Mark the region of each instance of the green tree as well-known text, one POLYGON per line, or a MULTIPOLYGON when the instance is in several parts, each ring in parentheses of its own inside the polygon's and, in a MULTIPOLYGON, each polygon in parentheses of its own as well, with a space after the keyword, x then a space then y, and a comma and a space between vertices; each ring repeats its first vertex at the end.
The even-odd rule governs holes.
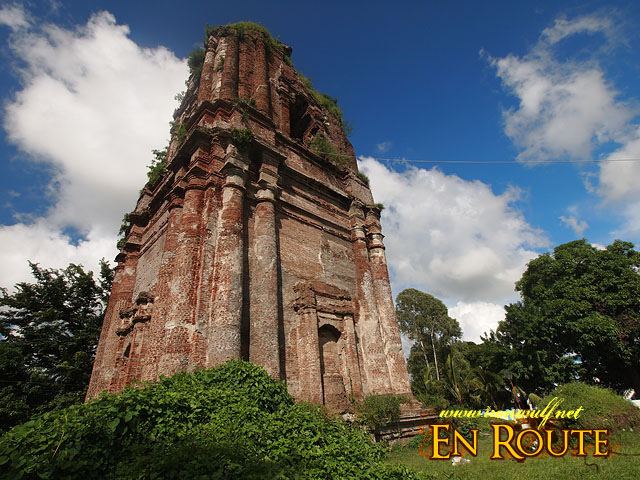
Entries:
POLYGON ((466 405, 480 407, 485 404, 484 400, 483 384, 481 379, 472 365, 465 355, 465 343, 461 342, 456 342, 452 347, 446 360, 444 369, 446 378, 446 384, 450 398, 456 405, 466 405))
POLYGON ((499 325, 491 339, 504 348, 506 368, 513 373, 514 381, 528 392, 550 390, 556 384, 579 380, 589 383, 598 383, 620 390, 631 386, 640 392, 640 255, 629 242, 616 241, 601 251, 582 240, 564 244, 530 262, 525 272, 515 287, 521 295, 521 300, 506 307, 506 318, 499 325))
POLYGON ((458 321, 449 317, 447 308, 440 300, 429 294, 410 288, 402 291, 396 298, 396 312, 401 331, 417 344, 427 367, 431 358, 437 381, 440 380, 440 374, 442 359, 446 357, 446 352, 449 344, 455 339, 461 337, 461 331, 458 321))
POLYGON ((35 283, 21 282, 15 286, 13 293, 0 288, 0 429, 4 430, 27 419, 36 413, 82 401, 90 378, 93 360, 102 322, 103 313, 111 286, 113 272, 107 263, 102 260, 100 277, 96 280, 91 272, 85 272, 81 266, 72 264, 61 270, 43 268, 36 264, 30 263, 35 283))
POLYGON ((504 359, 508 353, 505 348, 490 337, 486 337, 478 344, 471 342, 461 342, 457 345, 460 352, 472 368, 474 376, 479 382, 480 387, 477 393, 480 397, 482 406, 490 405, 496 408, 504 408, 511 404, 512 396, 510 390, 511 384, 510 379, 512 375, 509 371, 505 369, 504 359))

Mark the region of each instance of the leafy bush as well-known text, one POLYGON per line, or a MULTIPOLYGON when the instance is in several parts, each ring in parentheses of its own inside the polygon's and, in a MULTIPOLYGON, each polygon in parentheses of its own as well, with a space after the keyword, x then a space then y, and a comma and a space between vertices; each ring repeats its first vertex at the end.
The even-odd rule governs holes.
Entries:
POLYGON ((216 368, 161 379, 158 383, 127 389, 117 395, 105 394, 92 402, 45 414, 13 429, 0 438, 0 478, 57 478, 90 480, 107 478, 136 479, 194 478, 222 479, 249 478, 297 478, 312 479, 345 478, 364 479, 405 478, 401 468, 381 466, 382 450, 371 443, 364 432, 350 428, 345 422, 328 419, 319 407, 293 403, 283 383, 272 380, 263 369, 243 361, 230 361, 216 368))
MULTIPOLYGON (((126 238, 131 226, 130 215, 129 213, 125 213, 121 222, 118 234, 117 247, 119 251, 125 246, 126 242, 126 238)), ((153 166, 148 166, 148 169, 151 170, 153 166)))
POLYGON ((377 440, 379 438, 382 430, 390 426, 396 425, 400 416, 400 405, 408 401, 405 397, 398 395, 370 395, 364 399, 362 403, 357 406, 358 420, 372 431, 377 440))
POLYGON ((123 216, 119 230, 118 235, 121 236, 126 235, 129 230, 130 226, 131 226, 130 213, 125 213, 123 216))
POLYGON ((425 393, 421 392, 416 394, 416 398, 424 405, 433 408, 437 411, 447 408, 450 404, 449 400, 447 400, 444 394, 428 392, 425 393))
MULTIPOLYGON (((466 416, 464 417, 451 417, 446 419, 452 424, 453 428, 459 432, 468 440, 472 440, 472 435, 471 430, 476 429, 489 433, 491 430, 490 424, 493 419, 489 417, 483 417, 479 416, 475 417, 466 416)), ((467 410, 468 406, 462 406, 458 405, 456 406, 449 406, 448 409, 459 410, 467 410)))
POLYGON ((598 428, 605 428, 615 430, 640 427, 640 410, 631 403, 609 389, 577 382, 565 384, 559 387, 541 401, 538 408, 542 408, 555 397, 564 399, 558 408, 562 410, 571 410, 581 406, 585 408, 577 419, 562 419, 564 425, 569 428, 589 429, 598 428))

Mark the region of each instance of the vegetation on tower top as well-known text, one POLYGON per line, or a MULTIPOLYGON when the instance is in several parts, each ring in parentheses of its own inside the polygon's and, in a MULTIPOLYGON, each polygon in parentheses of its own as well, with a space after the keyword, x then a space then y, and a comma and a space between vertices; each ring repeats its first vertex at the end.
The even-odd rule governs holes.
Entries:
POLYGON ((210 35, 214 34, 220 36, 237 35, 241 40, 245 35, 254 34, 262 36, 268 49, 274 51, 278 51, 282 53, 286 61, 290 56, 291 52, 290 48, 280 41, 274 38, 268 30, 264 26, 254 22, 243 21, 219 26, 215 26, 207 25, 205 29, 205 46, 210 35))
MULTIPOLYGON (((238 22, 220 26, 206 25, 203 48, 198 48, 192 51, 188 57, 188 64, 190 71, 190 76, 198 83, 201 74, 205 58, 207 42, 211 35, 222 36, 237 35, 241 41, 247 35, 262 36, 268 51, 281 53, 283 59, 288 65, 292 65, 290 56, 292 51, 288 46, 273 37, 265 27, 257 23, 251 22, 238 22)), ((324 109, 337 120, 339 125, 348 136, 351 132, 351 126, 345 121, 343 113, 336 98, 328 95, 317 90, 308 77, 298 73, 298 77, 307 92, 320 107, 324 109)), ((222 68, 220 65, 215 68, 222 68)))

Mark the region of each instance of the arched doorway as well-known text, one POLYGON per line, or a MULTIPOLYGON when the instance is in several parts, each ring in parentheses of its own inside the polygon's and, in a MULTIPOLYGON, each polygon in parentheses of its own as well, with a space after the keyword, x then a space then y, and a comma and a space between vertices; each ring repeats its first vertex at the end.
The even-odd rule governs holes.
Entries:
POLYGON ((342 364, 341 345, 340 341, 341 333, 334 327, 330 325, 323 325, 319 330, 319 338, 321 369, 323 388, 323 398, 325 406, 332 410, 339 411, 347 411, 349 404, 344 383, 342 372, 342 364))

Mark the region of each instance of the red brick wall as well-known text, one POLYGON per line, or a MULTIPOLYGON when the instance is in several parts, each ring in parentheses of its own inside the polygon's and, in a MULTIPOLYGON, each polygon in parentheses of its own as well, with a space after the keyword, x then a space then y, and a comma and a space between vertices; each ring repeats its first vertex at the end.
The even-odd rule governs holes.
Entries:
POLYGON ((170 144, 168 172, 161 181, 144 189, 132 217, 133 224, 121 253, 95 362, 88 399, 103 390, 116 391, 131 382, 214 365, 227 358, 246 358, 264 366, 273 376, 285 379, 294 398, 323 403, 335 410, 349 409, 348 398, 378 393, 408 393, 409 387, 392 300, 377 211, 369 188, 355 176, 357 169, 354 152, 337 119, 317 105, 284 57, 284 50, 267 47, 261 33, 247 33, 240 37, 231 30, 215 32, 209 40, 201 78, 192 80, 175 120, 189 130, 185 140, 174 135, 170 144), (291 103, 302 96, 308 103, 309 129, 324 133, 347 161, 341 164, 316 156, 302 140, 289 137, 291 103), (231 145, 230 128, 249 128, 253 134, 252 146, 244 152, 231 145))

